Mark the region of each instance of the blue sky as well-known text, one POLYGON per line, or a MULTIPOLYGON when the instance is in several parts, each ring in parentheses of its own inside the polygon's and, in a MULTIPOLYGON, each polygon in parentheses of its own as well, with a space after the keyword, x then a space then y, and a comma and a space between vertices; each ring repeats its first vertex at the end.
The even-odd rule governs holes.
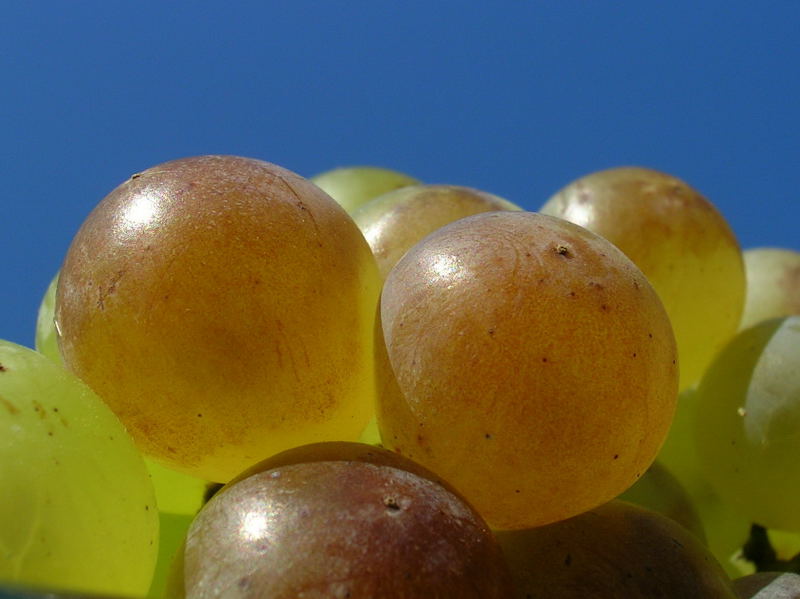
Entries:
POLYGON ((800 162, 799 2, 536 2, 366 1, 196 2, 24 2, 5 0, 0 25, 0 175, 3 213, 0 217, 0 338, 32 346, 39 299, 86 214, 109 192, 132 173, 172 158, 209 153, 239 154, 268 160, 307 176, 341 165, 370 164, 398 169, 426 181, 468 185, 496 193, 533 211, 568 181, 593 171, 625 164, 648 166, 679 176, 702 191, 727 216, 743 247, 770 245, 800 249, 796 235, 800 162))

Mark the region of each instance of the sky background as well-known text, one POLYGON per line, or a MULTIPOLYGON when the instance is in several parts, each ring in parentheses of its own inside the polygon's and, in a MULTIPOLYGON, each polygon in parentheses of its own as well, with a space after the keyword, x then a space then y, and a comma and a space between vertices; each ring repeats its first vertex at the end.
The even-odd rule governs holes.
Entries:
POLYGON ((726 216, 744 248, 768 245, 800 249, 797 236, 800 160, 800 2, 688 2, 517 1, 511 2, 392 1, 134 2, 3 1, 0 22, 0 172, 0 337, 32 347, 38 303, 82 221, 102 198, 131 174, 173 158, 212 153, 238 154, 270 161, 308 177, 337 166, 367 164, 397 169, 427 182, 467 185, 495 193, 533 211, 572 179, 604 168, 633 164, 660 169, 682 178, 705 194, 726 216))

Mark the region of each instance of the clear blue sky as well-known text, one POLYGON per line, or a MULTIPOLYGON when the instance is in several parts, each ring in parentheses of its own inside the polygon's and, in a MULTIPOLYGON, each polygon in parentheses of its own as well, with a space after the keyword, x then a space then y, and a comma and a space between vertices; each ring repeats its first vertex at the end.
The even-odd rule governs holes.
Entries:
POLYGON ((734 228, 743 247, 766 245, 800 248, 797 236, 800 160, 800 2, 667 2, 541 1, 486 2, 416 1, 117 2, 3 1, 0 19, 0 172, 2 211, 0 218, 0 337, 31 346, 39 300, 82 220, 99 200, 132 173, 172 158, 209 153, 241 154, 274 162, 306 176, 340 165, 371 164, 402 170, 425 181, 468 185, 490 191, 533 210, 569 181, 594 170, 626 164, 650 165, 683 178, 715 202, 734 228))

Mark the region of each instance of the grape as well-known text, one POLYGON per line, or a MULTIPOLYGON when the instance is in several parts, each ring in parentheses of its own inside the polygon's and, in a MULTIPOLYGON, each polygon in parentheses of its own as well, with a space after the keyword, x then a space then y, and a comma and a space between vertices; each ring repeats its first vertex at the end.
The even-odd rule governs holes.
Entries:
POLYGON ((444 225, 461 218, 482 212, 502 210, 521 210, 517 206, 495 195, 467 187, 451 185, 412 185, 382 195, 364 204, 354 213, 353 218, 363 233, 375 256, 381 273, 384 278, 395 264, 411 247, 425 236, 444 225))
POLYGON ((739 578, 733 581, 733 587, 739 599, 800 599, 800 574, 784 572, 760 572, 739 578))
POLYGON ((663 465, 656 461, 648 469, 633 485, 619 496, 620 499, 660 513, 671 518, 683 526, 700 540, 705 542, 705 534, 700 516, 694 506, 690 497, 678 480, 663 465))
POLYGON ((379 334, 386 342, 377 344, 379 390, 377 418, 383 444, 431 469, 457 487, 494 528, 518 528, 540 525, 566 518, 609 500, 628 488, 652 462, 668 430, 676 401, 678 377, 673 333, 661 302, 641 272, 608 241, 567 221, 528 212, 510 211, 478 214, 444 226, 413 247, 387 276, 381 301, 379 334))
POLYGON ((567 520, 532 529, 496 532, 517 586, 519 599, 546 597, 550 599, 590 598, 595 599, 651 599, 658 598, 729 599, 735 597, 728 577, 713 557, 697 538, 670 518, 623 501, 615 500, 567 520))
POLYGON ((695 389, 691 387, 680 394, 674 419, 666 440, 659 453, 658 460, 665 465, 680 483, 689 496, 693 505, 699 516, 702 523, 708 547, 731 576, 742 575, 742 564, 736 557, 748 537, 751 521, 736 510, 718 494, 709 481, 698 462, 694 430, 694 422, 697 404, 695 389))
POLYGON ((154 574, 147 597, 153 599, 174 599, 166 593, 169 576, 175 559, 179 552, 183 550, 184 542, 190 526, 195 515, 174 514, 161 511, 159 514, 160 532, 159 552, 154 574))
POLYGON ((158 539, 158 517, 153 489, 141 457, 121 423, 93 392, 65 369, 35 351, 4 341, 0 342, 0 520, 0 581, 42 588, 56 588, 66 591, 142 596, 149 586, 156 558, 158 539))
MULTIPOLYGON (((201 479, 168 468, 150 459, 144 458, 155 490, 159 510, 179 514, 195 514, 200 509, 207 482, 201 479)), ((43 298, 39 309, 36 330, 36 349, 44 355, 59 364, 64 364, 58 348, 54 320, 55 302, 58 274, 53 278, 43 298)))
POLYGON ((466 504, 438 483, 398 468, 361 461, 314 461, 290 464, 252 474, 227 486, 205 506, 192 524, 186 542, 182 568, 187 599, 222 596, 288 598, 304 596, 331 597, 354 597, 508 598, 512 591, 502 554, 485 522, 466 504))
POLYGON ((352 214, 363 204, 384 193, 410 185, 420 183, 417 179, 403 173, 389 169, 370 166, 353 166, 336 168, 316 175, 309 179, 338 202, 348 213, 352 214))
POLYGON ((743 254, 747 281, 747 292, 745 306, 740 326, 741 329, 747 328, 763 320, 791 315, 800 314, 800 253, 793 250, 776 248, 755 248, 746 250, 743 254))
POLYGON ((547 201, 541 209, 543 213, 567 219, 602 235, 622 250, 645 274, 662 299, 675 331, 681 367, 681 390, 696 384, 713 357, 738 328, 745 298, 745 277, 741 251, 733 232, 724 218, 710 202, 684 182, 672 176, 649 169, 629 167, 610 169, 594 173, 572 182, 547 201))
POLYGON ((63 365, 63 361, 59 352, 56 331, 54 324, 55 301, 58 278, 58 272, 52 279, 46 290, 39 307, 36 325, 35 338, 35 349, 55 362, 63 365))
POLYGON ((718 492, 752 521, 770 528, 800 532, 800 516, 794 499, 800 492, 800 462, 796 459, 800 452, 800 315, 779 319, 768 320, 739 333, 716 358, 698 386, 695 431, 699 460, 707 476, 718 492))
POLYGON ((139 173, 113 191, 90 214, 70 245, 59 279, 56 306, 60 350, 66 364, 112 406, 145 454, 168 466, 205 480, 223 482, 264 457, 301 443, 331 439, 357 439, 373 414, 373 326, 381 281, 371 251, 350 216, 319 188, 289 171, 263 161, 230 156, 205 156, 172 161, 139 173))

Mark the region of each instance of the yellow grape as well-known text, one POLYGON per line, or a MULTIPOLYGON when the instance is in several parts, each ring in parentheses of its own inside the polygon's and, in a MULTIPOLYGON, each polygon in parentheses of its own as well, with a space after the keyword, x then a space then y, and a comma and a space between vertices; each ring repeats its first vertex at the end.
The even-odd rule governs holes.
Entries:
POLYGON ((55 310, 60 350, 67 366, 88 383, 117 413, 144 452, 155 460, 201 479, 224 482, 253 463, 279 451, 306 442, 357 438, 374 412, 372 331, 381 281, 373 257, 358 228, 344 210, 316 186, 286 169, 258 160, 229 156, 203 156, 167 162, 135 175, 106 196, 84 222, 69 248, 59 279, 55 310))
POLYGON ((417 179, 403 173, 390 169, 372 166, 350 166, 336 168, 313 176, 310 180, 337 201, 348 213, 353 214, 360 206, 384 193, 410 185, 420 183, 417 179))
POLYGON ((734 233, 721 213, 700 193, 676 177, 650 169, 634 167, 622 167, 596 172, 573 181, 548 200, 540 210, 544 213, 563 218, 585 227, 606 238, 623 251, 645 274, 662 299, 675 331, 680 361, 681 390, 696 384, 713 357, 737 330, 745 299, 745 277, 741 251, 734 233))
POLYGON ((379 392, 377 419, 383 445, 423 464, 453 484, 495 528, 518 528, 540 525, 566 518, 609 500, 627 488, 650 466, 669 428, 676 400, 678 379, 674 338, 667 315, 655 292, 635 265, 606 240, 567 221, 529 212, 488 212, 459 220, 437 230, 411 249, 387 276, 381 300, 378 352, 379 392))

